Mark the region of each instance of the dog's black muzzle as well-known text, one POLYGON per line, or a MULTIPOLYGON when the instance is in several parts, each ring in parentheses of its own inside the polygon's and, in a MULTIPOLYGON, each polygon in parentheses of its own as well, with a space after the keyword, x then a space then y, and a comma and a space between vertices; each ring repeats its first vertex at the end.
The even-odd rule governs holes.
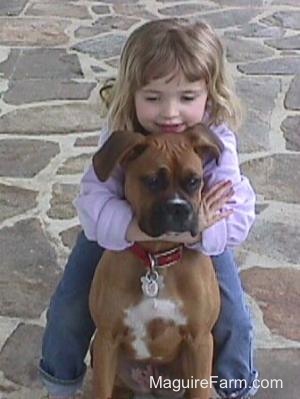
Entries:
POLYGON ((190 232, 193 237, 197 235, 198 220, 196 212, 194 210, 192 205, 186 200, 178 198, 174 198, 161 203, 157 203, 152 207, 151 217, 146 226, 143 227, 144 231, 151 236, 157 237, 166 233, 177 233, 190 232))

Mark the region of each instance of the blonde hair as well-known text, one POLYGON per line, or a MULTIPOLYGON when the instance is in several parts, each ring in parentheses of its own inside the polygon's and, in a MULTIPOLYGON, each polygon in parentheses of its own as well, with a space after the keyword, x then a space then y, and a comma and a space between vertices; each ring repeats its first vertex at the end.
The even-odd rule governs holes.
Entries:
POLYGON ((205 79, 208 90, 208 110, 209 118, 208 125, 214 124, 218 125, 225 122, 235 127, 239 124, 241 117, 241 108, 233 89, 233 84, 226 69, 224 50, 221 42, 214 30, 207 24, 203 22, 190 23, 182 19, 173 18, 150 21, 137 28, 129 37, 121 53, 119 68, 117 78, 106 82, 99 92, 108 110, 108 126, 111 131, 119 129, 140 130, 141 128, 137 120, 135 109, 134 98, 136 91, 147 84, 153 79, 161 78, 177 72, 181 71, 189 82, 205 79))

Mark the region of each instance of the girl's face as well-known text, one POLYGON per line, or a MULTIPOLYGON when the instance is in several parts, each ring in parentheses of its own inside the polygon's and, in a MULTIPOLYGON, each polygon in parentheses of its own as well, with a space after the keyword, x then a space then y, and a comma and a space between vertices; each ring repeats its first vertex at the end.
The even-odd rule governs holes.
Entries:
POLYGON ((166 77, 153 80, 135 93, 135 108, 138 121, 145 130, 150 133, 158 132, 165 133, 178 133, 183 131, 187 128, 201 122, 203 118, 205 110, 207 98, 207 88, 204 78, 194 82, 188 82, 182 73, 178 73, 173 77, 170 75, 166 77))

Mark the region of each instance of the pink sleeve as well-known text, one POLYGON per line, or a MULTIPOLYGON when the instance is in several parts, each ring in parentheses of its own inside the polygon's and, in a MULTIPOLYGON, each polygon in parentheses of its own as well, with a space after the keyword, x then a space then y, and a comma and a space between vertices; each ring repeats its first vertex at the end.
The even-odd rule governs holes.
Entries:
POLYGON ((116 250, 122 250, 132 245, 132 243, 127 241, 125 237, 128 226, 132 220, 133 214, 129 203, 124 199, 123 188, 123 178, 121 168, 116 168, 113 175, 105 182, 100 182, 95 174, 91 165, 81 180, 80 189, 80 193, 74 202, 81 225, 87 238, 93 241, 97 241, 100 246, 107 249, 116 250))
POLYGON ((233 183, 234 194, 231 200, 231 203, 224 206, 224 210, 232 209, 234 211, 231 216, 218 222, 202 232, 202 242, 188 246, 209 255, 217 255, 222 253, 226 247, 232 247, 240 245, 247 237, 255 218, 255 194, 247 178, 241 175, 239 165, 236 146, 236 139, 234 133, 228 129, 225 125, 221 125, 212 129, 219 137, 223 143, 225 148, 218 165, 213 161, 209 162, 204 169, 204 177, 206 185, 210 188, 220 181, 229 180, 233 183))

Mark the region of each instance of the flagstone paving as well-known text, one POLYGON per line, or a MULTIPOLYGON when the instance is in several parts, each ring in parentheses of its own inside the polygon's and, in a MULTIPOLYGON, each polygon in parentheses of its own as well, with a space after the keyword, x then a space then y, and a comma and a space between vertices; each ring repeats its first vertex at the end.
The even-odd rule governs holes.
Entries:
MULTIPOLYGON (((298 399, 300 390, 299 372, 300 366, 300 151, 300 0, 294 0, 82 0, 0 0, 0 242, 1 264, 0 305, 0 399, 39 399, 45 394, 38 378, 37 369, 46 312, 50 296, 60 277, 68 255, 80 228, 72 202, 77 193, 80 178, 97 146, 99 131, 104 122, 100 115, 99 88, 102 82, 115 74, 121 48, 129 32, 144 21, 156 18, 184 16, 193 20, 204 19, 216 28, 227 48, 227 56, 238 92, 244 103, 247 116, 238 136, 242 172, 250 178, 257 194, 257 220, 246 242, 237 252, 243 282, 256 327, 256 358, 263 379, 282 379, 283 388, 269 387, 259 391, 257 399, 298 399)), ((85 382, 85 399, 90 397, 90 371, 85 382)))

